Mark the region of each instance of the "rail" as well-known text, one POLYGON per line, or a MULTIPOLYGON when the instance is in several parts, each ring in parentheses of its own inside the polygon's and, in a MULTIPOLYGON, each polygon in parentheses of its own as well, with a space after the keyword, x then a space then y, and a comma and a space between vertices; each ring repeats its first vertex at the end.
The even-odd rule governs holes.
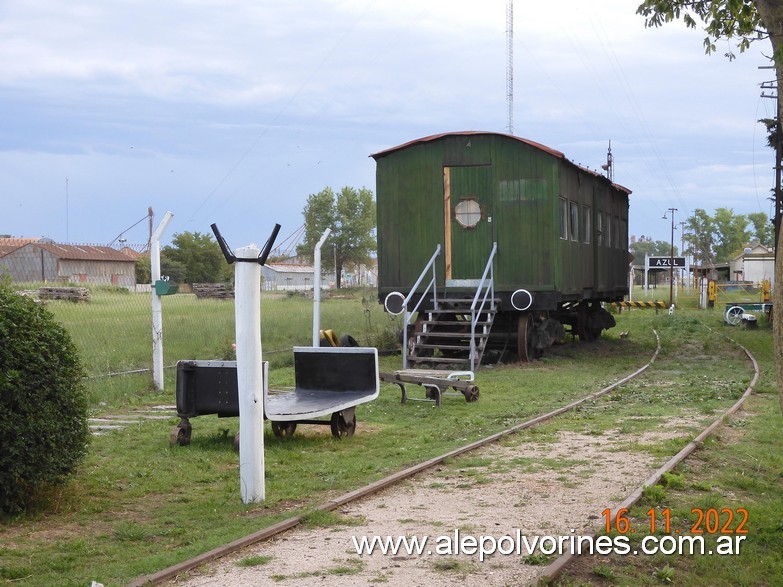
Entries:
MULTIPOLYGON (((598 391, 589 394, 564 406, 515 424, 508 428, 392 474, 353 491, 339 496, 334 496, 316 507, 315 511, 329 512, 341 508, 362 498, 372 495, 440 465, 444 462, 500 440, 525 429, 534 427, 572 410, 586 402, 590 402, 610 392, 645 372, 656 361, 661 349, 660 339, 657 332, 653 331, 657 340, 657 347, 649 362, 632 373, 598 391)), ((140 577, 128 584, 128 587, 145 587, 151 585, 160 585, 192 570, 277 536, 288 530, 301 526, 305 516, 295 515, 239 539, 149 575, 140 577)), ((552 568, 562 559, 558 559, 546 568, 544 574, 548 576, 552 568)))
POLYGON ((475 371, 476 354, 475 333, 476 326, 479 318, 483 312, 489 296, 491 310, 495 311, 494 280, 494 260, 497 250, 497 243, 495 242, 489 257, 471 305, 471 326, 470 349, 470 367, 471 371, 475 371), (481 299, 481 305, 477 308, 480 297, 481 299), (484 291, 483 296, 480 295, 484 291))
POLYGON ((402 357, 403 355, 403 368, 408 369, 408 328, 411 316, 416 312, 429 291, 432 290, 433 294, 433 303, 435 311, 439 309, 437 294, 435 262, 441 251, 441 245, 438 244, 433 255, 425 266, 419 277, 404 300, 403 341, 402 357), (413 309, 409 309, 408 303, 419 287, 430 269, 432 272, 432 276, 427 286, 413 309))

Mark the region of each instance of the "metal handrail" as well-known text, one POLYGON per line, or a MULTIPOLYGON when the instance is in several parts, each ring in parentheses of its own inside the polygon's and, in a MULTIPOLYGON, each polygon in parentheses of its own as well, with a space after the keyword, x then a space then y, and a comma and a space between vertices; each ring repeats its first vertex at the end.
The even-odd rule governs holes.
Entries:
POLYGON ((495 311, 494 281, 494 260, 497 250, 497 243, 495 242, 484 270, 471 306, 471 327, 470 350, 470 357, 471 371, 475 370, 476 351, 475 338, 475 331, 478 318, 483 312, 488 296, 490 300, 490 309, 495 311), (482 291, 484 291, 480 307, 476 308, 482 291))
POLYGON ((435 262, 441 251, 441 245, 438 244, 433 255, 425 266, 422 272, 407 296, 405 296, 403 305, 404 309, 403 340, 403 368, 408 369, 408 327, 412 315, 416 312, 429 291, 432 289, 434 309, 438 310, 436 279, 435 262), (427 273, 432 268, 432 277, 419 300, 411 311, 408 307, 408 302, 416 291, 427 273))

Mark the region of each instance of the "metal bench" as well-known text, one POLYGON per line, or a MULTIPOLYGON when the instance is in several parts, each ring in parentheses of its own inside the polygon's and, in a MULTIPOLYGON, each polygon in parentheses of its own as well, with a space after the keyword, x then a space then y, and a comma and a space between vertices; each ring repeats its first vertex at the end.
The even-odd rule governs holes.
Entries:
MULTIPOLYGON (((268 390, 268 364, 264 362, 263 395, 264 418, 271 420, 273 433, 278 437, 292 436, 298 424, 313 424, 330 425, 332 434, 337 438, 352 436, 356 427, 355 406, 378 398, 379 383, 377 349, 368 347, 294 347, 294 365, 295 387, 289 391, 268 390), (330 420, 315 420, 328 414, 330 420)), ((193 429, 189 419, 201 415, 216 415, 220 417, 239 417, 239 406, 236 361, 187 360, 177 362, 176 402, 180 423, 171 431, 170 444, 188 445, 193 429)))

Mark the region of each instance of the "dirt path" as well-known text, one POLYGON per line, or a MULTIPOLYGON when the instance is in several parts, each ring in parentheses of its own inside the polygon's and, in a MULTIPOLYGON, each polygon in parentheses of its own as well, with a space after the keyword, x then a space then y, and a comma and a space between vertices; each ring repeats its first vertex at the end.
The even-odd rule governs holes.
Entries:
POLYGON ((99 416, 89 418, 88 424, 91 434, 95 436, 105 434, 106 432, 120 430, 132 425, 135 425, 146 420, 168 420, 177 415, 175 406, 161 405, 142 409, 142 408, 130 410, 124 413, 99 416))
POLYGON ((169 584, 220 587, 253 585, 340 586, 351 584, 499 586, 524 584, 535 580, 549 560, 517 555, 494 555, 480 563, 478 555, 447 556, 435 553, 437 536, 451 536, 457 528, 462 536, 516 536, 517 531, 532 540, 534 536, 568 536, 588 533, 602 523, 602 510, 616 506, 657 468, 665 459, 654 459, 646 452, 627 450, 631 443, 652 444, 677 436, 690 437, 683 428, 700 426, 696 419, 683 418, 669 422, 666 428, 657 428, 655 432, 636 435, 611 430, 599 436, 561 431, 553 442, 533 442, 529 433, 518 434, 399 485, 340 509, 339 513, 347 524, 327 527, 301 527, 202 568, 169 584), (376 536, 430 536, 427 549, 433 552, 429 555, 388 554, 358 555, 351 537, 376 536), (255 566, 241 566, 242 560, 255 566))

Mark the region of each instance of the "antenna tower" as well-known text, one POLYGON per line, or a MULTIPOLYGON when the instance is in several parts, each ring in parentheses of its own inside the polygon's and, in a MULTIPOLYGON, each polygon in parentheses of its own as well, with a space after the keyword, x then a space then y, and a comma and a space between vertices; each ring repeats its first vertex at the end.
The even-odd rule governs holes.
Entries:
POLYGON ((513 0, 507 0, 506 11, 507 62, 506 89, 506 93, 508 113, 508 134, 514 135, 513 112, 513 92, 514 88, 513 75, 514 68, 513 67, 513 0))
POLYGON ((614 177, 613 156, 611 149, 611 141, 609 141, 609 145, 607 155, 607 163, 601 166, 606 173, 607 178, 611 181, 614 181, 614 177))

